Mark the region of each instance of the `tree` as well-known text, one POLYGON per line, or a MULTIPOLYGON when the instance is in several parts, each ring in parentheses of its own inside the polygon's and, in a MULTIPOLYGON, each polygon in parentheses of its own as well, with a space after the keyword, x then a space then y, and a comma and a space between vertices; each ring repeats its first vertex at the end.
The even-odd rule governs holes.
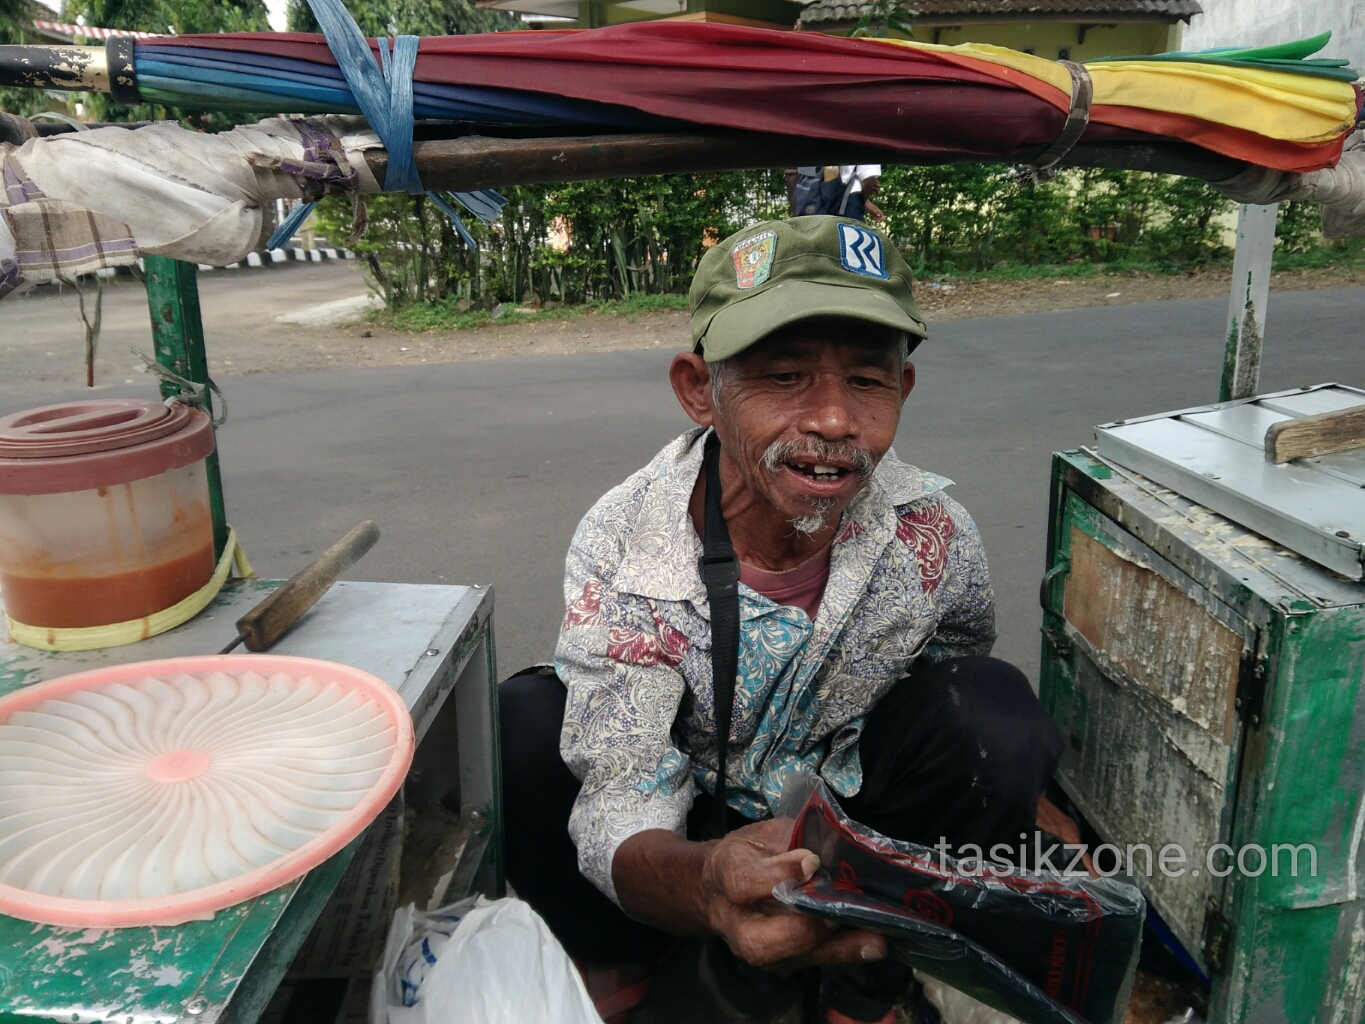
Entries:
MULTIPOLYGON (((19 45, 39 42, 38 38, 32 27, 33 20, 49 13, 32 0, 0 0, 0 45, 19 45)), ((47 109, 47 100, 40 90, 0 87, 0 109, 22 115, 31 115, 47 109)))
MULTIPOLYGON (((473 34, 512 29, 521 25, 515 15, 502 11, 477 9, 467 0, 349 0, 346 4, 364 34, 368 36, 390 36, 399 34, 438 35, 473 34)), ((289 0, 287 11, 288 29, 299 32, 317 32, 321 30, 305 0, 289 0)))

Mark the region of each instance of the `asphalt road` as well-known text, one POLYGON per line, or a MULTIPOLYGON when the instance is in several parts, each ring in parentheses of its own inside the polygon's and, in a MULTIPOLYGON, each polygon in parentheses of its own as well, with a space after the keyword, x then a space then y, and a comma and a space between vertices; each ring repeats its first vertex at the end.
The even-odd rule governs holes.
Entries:
MULTIPOLYGON (((261 575, 288 576, 364 517, 379 522, 384 539, 350 574, 359 580, 494 584, 499 665, 504 674, 551 655, 562 608, 560 581, 564 551, 579 517, 600 495, 646 461, 688 424, 666 384, 668 353, 657 350, 245 376, 226 379, 232 417, 219 434, 229 515, 261 575)), ((938 324, 916 357, 920 383, 908 403, 896 446, 902 458, 954 478, 953 494, 974 514, 984 536, 998 597, 1000 630, 997 653, 1036 675, 1038 643, 1037 581, 1043 570, 1050 452, 1089 443, 1094 423, 1201 404, 1217 397, 1226 301, 1200 299, 938 324)), ((1264 391, 1332 380, 1365 386, 1365 288, 1275 293, 1270 302, 1264 391)), ((0 413, 87 393, 75 385, 19 379, 0 377, 0 413)), ((101 394, 149 395, 150 380, 100 389, 101 394)))

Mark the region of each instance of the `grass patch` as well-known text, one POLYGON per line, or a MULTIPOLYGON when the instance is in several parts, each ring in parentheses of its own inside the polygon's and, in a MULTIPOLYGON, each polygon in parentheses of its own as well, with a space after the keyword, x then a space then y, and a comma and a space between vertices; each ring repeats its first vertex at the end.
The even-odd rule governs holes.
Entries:
POLYGON ((1273 270, 1280 271, 1325 269, 1329 270, 1346 271, 1365 268, 1365 240, 1354 239, 1330 246, 1317 246, 1302 252, 1287 252, 1279 251, 1275 252, 1273 270))
MULTIPOLYGON (((1081 262, 1057 265, 1047 264, 1030 265, 1006 264, 981 272, 950 272, 917 274, 917 283, 921 280, 925 283, 936 281, 968 283, 979 281, 1007 281, 1061 278, 1085 278, 1139 274, 1155 276, 1170 276, 1230 267, 1233 260, 1229 257, 1197 265, 1182 265, 1169 260, 1155 261, 1120 260, 1108 263, 1081 262)), ((1302 252, 1275 251, 1273 271, 1314 270, 1333 270, 1348 271, 1365 268, 1365 240, 1320 244, 1302 252)))

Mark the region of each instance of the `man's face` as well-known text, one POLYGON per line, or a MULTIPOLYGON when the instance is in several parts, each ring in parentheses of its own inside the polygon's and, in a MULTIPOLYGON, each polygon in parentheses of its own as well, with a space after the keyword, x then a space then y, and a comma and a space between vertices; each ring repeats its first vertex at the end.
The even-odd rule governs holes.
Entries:
POLYGON ((802 324, 764 340, 732 361, 721 379, 720 404, 712 413, 723 451, 730 453, 748 489, 768 501, 801 532, 813 533, 836 522, 893 442, 903 401, 914 384, 914 366, 902 363, 898 336, 871 326, 839 322, 802 324))

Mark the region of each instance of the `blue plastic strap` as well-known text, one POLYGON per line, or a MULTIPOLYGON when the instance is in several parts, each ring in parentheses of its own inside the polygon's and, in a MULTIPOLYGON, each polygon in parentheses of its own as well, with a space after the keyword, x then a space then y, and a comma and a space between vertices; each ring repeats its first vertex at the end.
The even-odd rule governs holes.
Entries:
POLYGON ((484 224, 490 224, 500 216, 502 209, 508 201, 497 192, 490 189, 476 192, 453 192, 449 194, 484 224))
MULTIPOLYGON (((425 190, 416 168, 413 150, 413 81, 420 38, 403 34, 392 40, 378 39, 380 60, 376 63, 367 41, 341 0, 307 0, 361 111, 389 153, 384 189, 388 192, 425 193, 450 218, 462 239, 471 249, 478 246, 453 207, 435 191, 425 190)), ((455 195, 459 202, 486 223, 497 216, 506 201, 494 191, 486 190, 480 193, 455 195)))
POLYGON ((433 190, 426 193, 429 198, 452 222, 457 232, 468 247, 472 249, 477 249, 477 243, 464 224, 456 210, 437 192, 433 190))
MULTIPOLYGON (((381 66, 376 63, 368 43, 353 19, 340 0, 308 0, 309 6, 322 29, 328 45, 364 116, 390 152, 391 167, 394 147, 404 145, 394 134, 390 105, 391 92, 381 66)), ((387 48, 387 40, 380 40, 381 55, 387 48)), ((409 133, 406 144, 410 151, 412 137, 409 133)))
POLYGON ((385 184, 386 191, 404 191, 418 195, 425 191, 417 171, 413 151, 413 78, 418 50, 418 36, 404 35, 394 39, 392 58, 387 58, 388 40, 380 40, 381 65, 389 86, 389 136, 383 137, 389 153, 389 161, 385 184), (390 139, 402 141, 395 148, 390 139))
POLYGON ((292 236, 317 205, 316 202, 298 204, 273 232, 266 244, 267 251, 282 247, 292 236))

